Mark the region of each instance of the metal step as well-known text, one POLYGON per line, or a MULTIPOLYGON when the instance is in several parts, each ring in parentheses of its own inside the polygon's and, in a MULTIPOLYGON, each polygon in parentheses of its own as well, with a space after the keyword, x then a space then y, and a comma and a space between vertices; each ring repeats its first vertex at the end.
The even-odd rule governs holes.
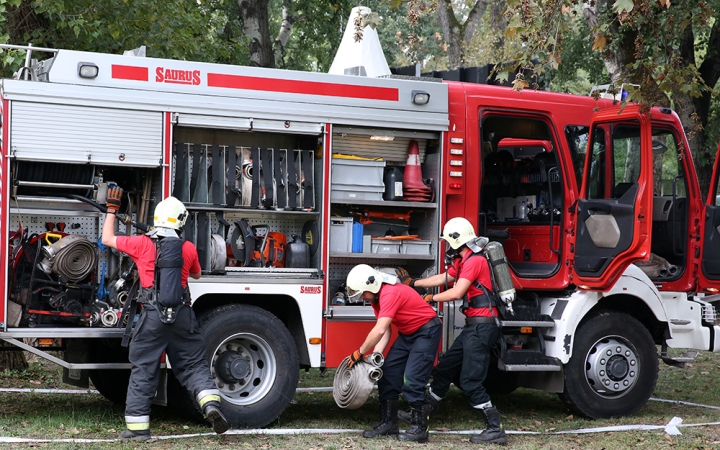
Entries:
POLYGON ((551 328, 555 326, 555 321, 550 316, 542 314, 526 313, 518 313, 514 316, 510 316, 507 320, 501 320, 500 322, 502 327, 526 327, 547 328, 551 328))
POLYGON ((504 356, 498 360, 498 367, 501 371, 516 372, 537 372, 560 371, 562 368, 562 363, 556 358, 546 356, 540 352, 533 350, 508 350, 504 356))
POLYGON ((687 351, 679 356, 674 357, 670 357, 665 353, 661 354, 661 359, 667 364, 671 366, 683 368, 687 362, 691 362, 695 360, 699 353, 698 351, 687 351))

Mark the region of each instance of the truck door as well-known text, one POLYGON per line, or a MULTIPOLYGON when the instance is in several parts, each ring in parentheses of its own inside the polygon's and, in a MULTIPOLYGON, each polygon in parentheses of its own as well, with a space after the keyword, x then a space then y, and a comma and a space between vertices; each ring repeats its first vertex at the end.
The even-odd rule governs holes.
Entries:
POLYGON ((574 283, 582 287, 607 290, 622 273, 629 263, 646 258, 650 253, 652 214, 652 162, 651 127, 648 119, 640 113, 638 108, 628 107, 619 114, 617 110, 601 113, 596 116, 592 125, 580 196, 576 206, 576 239, 573 272, 574 283))
POLYGON ((704 290, 710 290, 716 292, 720 289, 720 187, 719 183, 720 173, 719 160, 720 162, 720 144, 719 146, 714 165, 713 173, 705 206, 705 214, 701 261, 701 272, 698 276, 699 280, 699 289, 704 290))

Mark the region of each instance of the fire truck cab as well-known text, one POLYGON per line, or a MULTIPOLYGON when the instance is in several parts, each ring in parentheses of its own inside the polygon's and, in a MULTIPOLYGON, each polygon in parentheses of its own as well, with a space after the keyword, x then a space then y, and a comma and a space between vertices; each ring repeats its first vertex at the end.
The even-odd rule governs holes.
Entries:
MULTIPOLYGON (((135 273, 129 257, 101 246, 104 195, 111 181, 126 189, 118 233, 142 233, 135 224, 147 224, 156 203, 171 194, 182 200, 191 214, 183 234, 198 247, 203 277, 190 283, 194 310, 207 343, 207 354, 228 418, 234 426, 259 427, 272 423, 290 403, 301 368, 333 368, 357 347, 375 320, 370 306, 346 298, 343 283, 351 267, 364 262, 389 271, 402 265, 416 278, 444 271, 444 249, 438 238, 443 222, 459 215, 471 220, 478 233, 503 244, 518 293, 513 315, 501 318, 504 338, 486 384, 490 390, 509 391, 521 386, 557 392, 571 410, 593 418, 631 414, 645 404, 654 388, 658 370, 657 345, 665 362, 679 366, 693 356, 668 357, 667 347, 715 351, 719 346, 714 306, 720 284, 720 263, 713 258, 718 242, 717 169, 712 194, 703 202, 683 129, 675 112, 654 107, 649 114, 632 105, 621 110, 609 100, 421 78, 368 78, 48 49, 50 57, 1 82, 0 231, 0 339, 63 365, 65 382, 86 387, 89 379, 108 400, 124 403, 129 371, 126 348, 122 347, 135 273), (47 350, 63 351, 62 360, 47 350)), ((156 401, 197 417, 197 409, 168 369, 156 401)), ((442 349, 447 349, 464 325, 459 300, 439 308, 445 327, 442 349)))

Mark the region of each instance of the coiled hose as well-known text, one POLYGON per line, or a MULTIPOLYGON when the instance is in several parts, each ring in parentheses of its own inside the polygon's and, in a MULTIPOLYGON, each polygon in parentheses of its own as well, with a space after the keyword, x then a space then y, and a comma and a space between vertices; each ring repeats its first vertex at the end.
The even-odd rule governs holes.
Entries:
POLYGON ((47 273, 51 271, 61 276, 65 277, 72 282, 78 282, 87 276, 96 267, 97 255, 96 248, 88 239, 83 236, 77 235, 68 235, 59 240, 51 245, 43 247, 43 251, 45 258, 40 264, 42 269, 47 273))
POLYGON ((375 382, 379 380, 383 374, 381 367, 384 362, 384 358, 381 353, 375 352, 355 364, 352 369, 348 368, 347 362, 351 357, 346 357, 340 364, 336 372, 333 383, 333 396, 337 405, 341 408, 350 409, 356 409, 365 404, 373 388, 375 382))

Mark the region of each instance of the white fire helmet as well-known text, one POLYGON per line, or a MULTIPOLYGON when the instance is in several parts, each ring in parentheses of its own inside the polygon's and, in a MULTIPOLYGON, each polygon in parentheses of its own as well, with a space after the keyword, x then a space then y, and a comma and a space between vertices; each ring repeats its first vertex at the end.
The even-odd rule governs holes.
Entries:
POLYGON ((376 294, 379 292, 383 278, 381 273, 370 266, 365 264, 361 264, 355 266, 348 274, 346 281, 346 285, 348 297, 351 299, 358 297, 362 292, 367 291, 376 294))
POLYGON ((186 221, 188 214, 187 210, 183 203, 176 198, 171 196, 158 203, 155 209, 154 216, 154 227, 171 228, 169 229, 179 230, 183 227, 186 221))
POLYGON ((461 217, 457 217, 451 219, 446 223, 440 236, 440 238, 448 242, 451 248, 455 250, 468 243, 475 240, 477 237, 475 234, 473 226, 467 219, 461 217))

